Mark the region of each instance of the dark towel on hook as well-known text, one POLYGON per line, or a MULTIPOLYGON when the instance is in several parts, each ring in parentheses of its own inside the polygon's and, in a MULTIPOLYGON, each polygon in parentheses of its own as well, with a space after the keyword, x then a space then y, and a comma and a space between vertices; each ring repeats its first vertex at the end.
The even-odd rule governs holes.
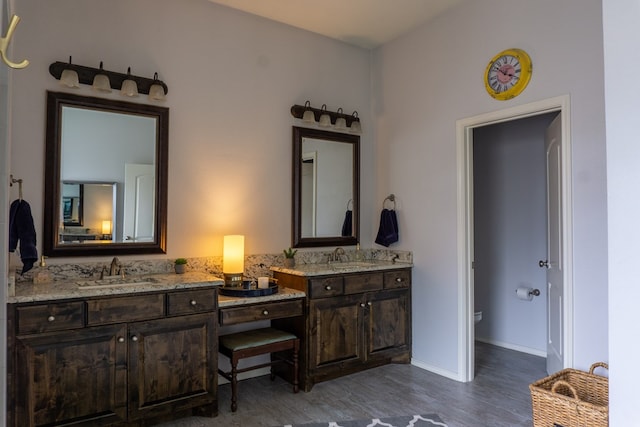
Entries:
POLYGON ((345 237, 349 237, 352 236, 352 210, 347 210, 345 216, 344 222, 342 227, 341 236, 345 237))
POLYGON ((398 225, 395 210, 383 209, 381 213, 380 219, 380 223, 378 233, 376 238, 375 243, 388 247, 389 245, 398 241, 398 225))
POLYGON ((15 200, 10 206, 9 229, 9 251, 14 252, 20 242, 20 254, 23 265, 22 274, 30 270, 38 259, 36 244, 36 234, 30 206, 25 200, 15 200))

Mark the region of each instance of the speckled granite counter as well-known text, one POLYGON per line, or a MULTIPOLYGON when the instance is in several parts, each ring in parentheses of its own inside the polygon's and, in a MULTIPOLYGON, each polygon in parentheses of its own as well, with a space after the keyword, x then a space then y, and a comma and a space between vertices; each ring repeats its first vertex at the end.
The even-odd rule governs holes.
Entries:
POLYGON ((114 295, 121 295, 177 289, 184 289, 211 286, 220 286, 224 283, 222 279, 207 273, 197 272, 189 272, 184 274, 152 274, 140 276, 131 276, 125 279, 132 281, 141 281, 133 285, 123 286, 85 287, 79 286, 79 283, 87 283, 90 279, 79 278, 75 280, 56 281, 37 285, 30 282, 16 284, 16 295, 8 297, 8 303, 19 303, 79 298, 114 295))
POLYGON ((299 298, 303 298, 307 295, 304 292, 280 286, 277 293, 271 295, 254 297, 235 297, 219 295, 218 297, 219 305, 222 308, 249 304, 253 304, 299 298))
POLYGON ((410 268, 414 265, 412 263, 372 260, 366 260, 368 261, 337 262, 329 264, 296 264, 294 268, 287 268, 279 266, 272 266, 270 269, 277 272, 300 276, 317 276, 341 274, 387 270, 392 270, 402 268, 410 268))

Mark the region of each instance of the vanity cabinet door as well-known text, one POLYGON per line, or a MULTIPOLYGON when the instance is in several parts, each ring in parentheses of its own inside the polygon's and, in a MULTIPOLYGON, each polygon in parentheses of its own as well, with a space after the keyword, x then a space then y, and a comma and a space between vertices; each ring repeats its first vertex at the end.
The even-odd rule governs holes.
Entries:
POLYGON ((409 290, 394 290, 366 294, 365 332, 367 349, 366 354, 367 361, 372 361, 378 359, 388 359, 401 354, 408 360, 410 359, 411 345, 411 320, 409 290))
POLYGON ((67 331, 17 336, 15 340, 16 352, 15 368, 17 375, 15 402, 16 426, 24 427, 49 426, 103 426, 126 420, 127 400, 127 358, 126 327, 121 325, 114 325, 67 331))
POLYGON ((129 411, 130 419, 138 419, 148 416, 162 416, 195 407, 203 407, 202 415, 217 415, 217 375, 215 367, 217 366, 217 326, 216 312, 211 313, 156 320, 129 324, 129 411))
POLYGON ((333 366, 337 364, 344 365, 359 363, 362 357, 362 336, 363 314, 361 296, 356 295, 341 297, 325 298, 311 301, 309 313, 309 369, 315 369, 333 366))

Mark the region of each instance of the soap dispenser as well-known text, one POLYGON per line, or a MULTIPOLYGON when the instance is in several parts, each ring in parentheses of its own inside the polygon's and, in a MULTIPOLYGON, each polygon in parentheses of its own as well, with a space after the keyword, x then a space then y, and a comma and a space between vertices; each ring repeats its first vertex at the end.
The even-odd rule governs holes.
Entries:
POLYGON ((39 269, 34 273, 33 278, 33 284, 40 284, 47 283, 52 281, 52 277, 51 273, 46 266, 45 260, 46 256, 42 256, 39 265, 39 269))
POLYGON ((355 261, 363 261, 364 257, 360 248, 360 244, 358 242, 356 245, 355 253, 354 257, 355 261))

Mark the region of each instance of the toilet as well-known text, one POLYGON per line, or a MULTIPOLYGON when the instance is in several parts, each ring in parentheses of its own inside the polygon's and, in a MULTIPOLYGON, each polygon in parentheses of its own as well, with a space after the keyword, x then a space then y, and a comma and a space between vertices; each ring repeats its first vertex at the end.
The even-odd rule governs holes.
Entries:
POLYGON ((474 314, 474 324, 475 324, 479 323, 482 319, 482 311, 475 311, 474 314))

